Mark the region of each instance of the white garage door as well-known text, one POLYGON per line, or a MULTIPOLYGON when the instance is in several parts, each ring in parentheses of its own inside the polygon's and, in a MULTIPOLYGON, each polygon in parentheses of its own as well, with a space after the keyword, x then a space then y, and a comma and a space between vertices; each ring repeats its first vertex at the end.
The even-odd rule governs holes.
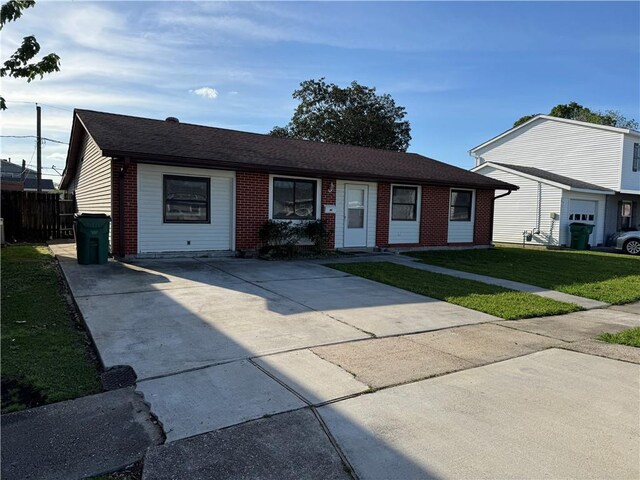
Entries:
POLYGON ((233 202, 233 188, 234 172, 221 171, 181 167, 138 164, 138 253, 167 252, 224 251, 232 249, 233 202), (202 214, 203 220, 193 219, 183 211, 181 221, 173 221, 165 215, 170 200, 180 208, 202 214), (168 180, 188 188, 190 182, 208 186, 203 195, 201 191, 186 191, 173 194, 168 190, 168 180), (193 209, 194 198, 202 204, 202 208, 193 209))
MULTIPOLYGON (((576 222, 581 223, 596 225, 597 205, 597 201, 570 199, 569 216, 569 224, 576 222)), ((594 229, 589 239, 590 245, 595 245, 596 231, 596 226, 594 229)))

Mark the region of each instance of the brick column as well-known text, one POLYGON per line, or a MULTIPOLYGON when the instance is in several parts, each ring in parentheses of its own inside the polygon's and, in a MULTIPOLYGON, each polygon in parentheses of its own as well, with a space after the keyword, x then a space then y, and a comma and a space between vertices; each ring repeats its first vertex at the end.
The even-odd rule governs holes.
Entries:
POLYGON ((495 190, 476 190, 475 212, 474 231, 474 245, 490 245, 492 241, 492 223, 493 219, 492 212, 494 204, 494 200, 495 190))
POLYGON ((326 234, 325 244, 325 248, 329 250, 335 250, 335 235, 336 213, 324 213, 324 205, 336 205, 336 192, 337 184, 335 179, 331 178, 323 178, 321 181, 321 204, 317 207, 321 209, 321 220, 324 226, 326 234))
POLYGON ((137 165, 134 163, 125 164, 124 160, 118 159, 112 159, 112 221, 111 225, 112 231, 112 251, 115 256, 124 257, 138 254, 138 233, 137 196, 137 165), (120 237, 121 237, 120 226, 120 177, 122 171, 124 178, 124 189, 123 194, 124 202, 124 249, 121 248, 120 237))
POLYGON ((446 246, 448 242, 449 195, 449 188, 436 186, 423 186, 422 191, 421 213, 420 242, 421 246, 446 246))
POLYGON ((255 250, 260 247, 259 232, 260 227, 269 219, 269 175, 264 173, 236 172, 236 233, 235 238, 236 250, 240 251, 255 250))
POLYGON ((377 198, 376 221, 376 246, 382 248, 389 246, 389 214, 391 189, 390 184, 385 182, 379 182, 377 186, 377 198))

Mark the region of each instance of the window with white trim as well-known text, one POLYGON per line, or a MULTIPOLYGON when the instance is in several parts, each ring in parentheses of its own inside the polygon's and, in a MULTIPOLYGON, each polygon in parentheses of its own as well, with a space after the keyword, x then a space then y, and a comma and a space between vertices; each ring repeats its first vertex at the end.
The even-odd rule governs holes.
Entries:
POLYGON ((305 179, 285 178, 273 178, 272 219, 295 220, 316 220, 317 202, 316 194, 317 190, 317 181, 305 179))
POLYGON ((210 178, 202 177, 179 176, 173 175, 163 175, 163 198, 164 204, 163 219, 164 223, 210 223, 210 178))
POLYGON ((473 192, 470 190, 461 190, 451 189, 450 208, 450 221, 471 221, 473 192))
POLYGON ((417 215, 418 187, 396 186, 392 186, 392 199, 391 220, 396 221, 417 221, 417 215))
POLYGON ((634 143, 633 160, 632 165, 632 169, 635 173, 636 172, 640 170, 640 143, 634 143))

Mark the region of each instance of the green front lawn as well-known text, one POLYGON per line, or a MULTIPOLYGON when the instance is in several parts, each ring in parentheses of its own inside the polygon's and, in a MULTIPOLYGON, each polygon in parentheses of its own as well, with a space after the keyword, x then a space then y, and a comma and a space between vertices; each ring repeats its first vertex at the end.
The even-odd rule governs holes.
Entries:
POLYGON ((631 328, 618 333, 604 333, 599 335, 598 339, 610 343, 626 345, 640 348, 640 327, 634 327, 636 328, 631 328))
POLYGON ((581 310, 579 306, 558 301, 528 293, 515 291, 497 286, 416 269, 411 267, 385 262, 371 262, 369 263, 349 263, 328 265, 335 269, 433 298, 442 300, 509 320, 560 314, 581 310))
POLYGON ((90 354, 89 343, 85 334, 73 319, 71 311, 65 299, 55 260, 49 248, 44 246, 11 246, 2 249, 0 260, 2 278, 1 289, 1 350, 2 413, 10 412, 99 392, 100 388, 97 364, 90 354))
POLYGON ((500 278, 521 282, 613 304, 623 304, 640 300, 640 257, 585 251, 576 251, 529 249, 509 247, 499 247, 492 249, 416 252, 408 253, 425 263, 500 278))

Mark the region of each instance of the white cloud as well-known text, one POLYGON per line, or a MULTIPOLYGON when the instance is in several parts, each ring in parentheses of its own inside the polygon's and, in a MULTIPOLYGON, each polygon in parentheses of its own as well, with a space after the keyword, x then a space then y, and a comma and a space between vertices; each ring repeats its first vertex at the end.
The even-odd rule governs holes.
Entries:
POLYGON ((190 92, 195 94, 204 98, 214 99, 218 97, 218 92, 215 88, 207 87, 202 87, 194 90, 190 90, 190 92))

